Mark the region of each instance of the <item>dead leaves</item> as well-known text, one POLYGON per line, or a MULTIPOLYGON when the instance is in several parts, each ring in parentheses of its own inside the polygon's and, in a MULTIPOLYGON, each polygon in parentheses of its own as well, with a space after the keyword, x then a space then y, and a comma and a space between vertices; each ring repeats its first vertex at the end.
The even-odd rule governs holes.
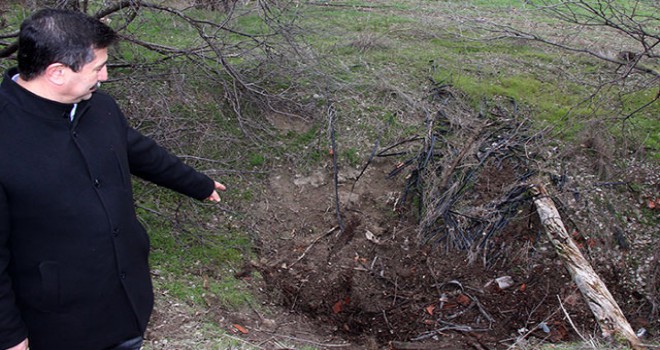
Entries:
POLYGON ((457 303, 463 306, 469 306, 472 301, 467 295, 463 294, 459 294, 456 298, 457 303))
POLYGON ((343 311, 345 306, 349 305, 350 303, 350 297, 345 297, 345 298, 338 301, 333 305, 332 310, 334 314, 337 314, 343 311))
POLYGON ((431 304, 425 307, 424 310, 428 315, 433 316, 439 315, 445 312, 451 311, 462 306, 463 307, 467 307, 471 305, 472 299, 466 294, 461 293, 451 298, 445 297, 440 299, 438 303, 431 304))
POLYGON ((249 334, 249 331, 244 327, 238 324, 233 324, 234 329, 242 334, 249 334))
POLYGON ((425 308, 425 310, 430 316, 434 315, 434 311, 436 307, 436 305, 435 304, 431 304, 425 308))

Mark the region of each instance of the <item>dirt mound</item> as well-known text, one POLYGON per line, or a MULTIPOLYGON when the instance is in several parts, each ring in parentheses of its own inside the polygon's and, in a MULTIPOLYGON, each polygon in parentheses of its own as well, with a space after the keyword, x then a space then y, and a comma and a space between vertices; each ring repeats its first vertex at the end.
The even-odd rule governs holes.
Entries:
MULTIPOLYGON (((330 155, 325 166, 307 174, 293 174, 283 167, 270 176, 268 188, 269 195, 258 206, 261 245, 260 260, 252 263, 262 275, 272 296, 288 308, 311 318, 330 331, 361 348, 421 349, 427 344, 433 348, 500 349, 516 343, 569 341, 585 334, 598 334, 597 325, 575 285, 542 232, 533 203, 520 189, 531 176, 541 176, 550 182, 569 229, 622 305, 634 328, 653 328, 654 301, 645 299, 656 280, 645 282, 644 293, 639 287, 624 283, 625 259, 617 259, 619 265, 597 264, 614 256, 607 248, 618 249, 605 234, 597 241, 597 228, 590 225, 603 216, 594 208, 586 213, 579 209, 586 201, 596 201, 580 186, 593 186, 574 174, 554 173, 566 165, 560 162, 549 168, 542 168, 561 158, 560 152, 531 147, 539 135, 523 135, 523 123, 501 117, 506 111, 506 104, 496 104, 489 119, 465 110, 459 102, 450 116, 440 112, 430 128, 420 152, 409 162, 396 163, 386 158, 376 158, 363 174, 354 169, 339 168, 339 183, 333 181, 334 171, 330 155), (443 139, 442 149, 432 147, 431 134, 443 139)), ((623 208, 630 205, 629 197, 616 202, 623 208)), ((658 275, 646 266, 646 277, 658 275)), ((638 226, 640 237, 648 233, 638 226)), ((451 108, 445 99, 443 108, 451 108)))
MULTIPOLYGON (((394 208, 399 194, 393 191, 401 188, 398 181, 384 179, 394 164, 380 163, 369 170, 350 196, 351 182, 344 182, 339 189, 349 200, 345 212, 350 215, 343 233, 336 228, 335 213, 328 203, 332 203, 332 186, 329 182, 330 174, 322 169, 312 176, 287 178, 283 173, 271 177, 272 201, 277 201, 278 206, 270 206, 272 224, 261 236, 267 238, 263 256, 257 266, 270 287, 287 307, 309 315, 339 334, 361 345, 416 341, 449 342, 455 349, 457 344, 484 343, 491 347, 506 339, 510 342, 520 335, 527 332, 557 341, 569 339, 569 330, 563 314, 559 313, 557 296, 565 301, 573 319, 579 324, 594 326, 589 313, 580 301, 578 294, 550 247, 534 243, 535 237, 519 230, 526 222, 511 226, 498 242, 503 256, 496 264, 488 266, 478 263, 469 263, 466 252, 448 249, 440 245, 417 245, 418 236, 415 221, 399 220, 394 208)), ((480 188, 488 187, 480 182, 480 188)))

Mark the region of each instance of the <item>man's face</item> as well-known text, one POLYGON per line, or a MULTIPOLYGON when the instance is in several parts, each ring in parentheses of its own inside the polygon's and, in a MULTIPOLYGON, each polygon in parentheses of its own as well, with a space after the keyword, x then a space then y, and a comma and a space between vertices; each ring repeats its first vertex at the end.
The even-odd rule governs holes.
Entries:
POLYGON ((87 100, 91 98, 92 94, 97 88, 97 83, 108 80, 107 63, 108 57, 107 48, 101 49, 94 49, 95 56, 94 60, 86 64, 77 72, 70 70, 68 77, 63 87, 63 96, 66 101, 70 103, 77 103, 83 100, 87 100))

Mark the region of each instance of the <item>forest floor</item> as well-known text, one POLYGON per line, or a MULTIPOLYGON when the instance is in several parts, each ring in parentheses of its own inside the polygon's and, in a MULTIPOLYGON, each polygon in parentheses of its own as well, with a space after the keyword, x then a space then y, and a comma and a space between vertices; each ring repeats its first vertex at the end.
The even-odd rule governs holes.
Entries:
MULTIPOLYGON (((250 214, 244 225, 256 233, 255 255, 234 271, 234 276, 244 281, 256 296, 252 304, 239 310, 228 309, 211 297, 203 307, 188 305, 157 289, 157 304, 147 336, 146 349, 440 349, 538 349, 543 345, 599 339, 600 330, 583 298, 542 229, 532 201, 524 201, 504 227, 488 240, 489 249, 458 249, 445 239, 423 244, 415 203, 401 201, 411 172, 388 176, 401 165, 400 160, 377 156, 361 174, 362 165, 333 167, 333 153, 328 150, 327 157, 310 168, 298 169, 285 161, 273 164, 263 182, 253 184, 262 192, 242 210, 250 214)), ((660 284, 657 226, 652 225, 660 215, 660 165, 631 158, 617 163, 603 155, 603 139, 587 133, 579 143, 565 144, 556 139, 534 150, 543 162, 535 169, 550 188, 569 231, 621 306, 634 330, 645 334, 644 341, 656 341, 660 331, 658 291, 660 284)), ((504 192, 519 181, 521 169, 514 161, 503 161, 482 166, 465 196, 465 207, 480 208, 501 198, 504 192)), ((273 127, 282 134, 307 132, 313 125, 283 115, 269 116, 273 127)), ((448 23, 457 19, 455 13, 439 12, 423 20, 429 23, 448 23)), ((454 111, 475 117, 475 110, 454 111)), ((487 64, 499 64, 495 55, 487 64)), ((535 27, 544 23, 528 22, 535 27)))
MULTIPOLYGON (((228 338, 234 348, 281 349, 538 349, 541 344, 558 344, 599 338, 599 327, 576 286, 541 229, 535 209, 530 201, 519 208, 516 217, 491 240, 497 253, 461 251, 441 243, 420 245, 417 219, 404 213, 411 208, 399 202, 404 188, 405 176, 387 177, 397 164, 387 159, 376 159, 360 177, 359 169, 339 169, 336 187, 345 226, 340 230, 335 203, 334 169, 330 153, 325 165, 303 173, 284 166, 276 167, 268 177, 263 194, 250 208, 259 237, 257 256, 235 272, 256 294, 256 304, 241 310, 228 310, 212 299, 200 310, 160 295, 147 339, 150 349, 221 349, 214 337, 228 338), (209 319, 224 331, 221 337, 205 328, 209 319)), ((631 274, 629 263, 624 257, 648 248, 657 233, 630 218, 630 225, 617 234, 615 220, 605 207, 616 207, 615 213, 647 212, 658 216, 660 212, 651 202, 660 191, 658 167, 632 166, 619 174, 620 182, 600 183, 578 164, 589 164, 589 160, 576 157, 575 171, 566 178, 562 191, 556 190, 555 199, 575 239, 619 303, 635 331, 647 329, 645 341, 653 339, 660 324, 651 299, 646 298, 658 284, 657 280, 631 281, 629 276, 645 275, 640 271, 658 268, 653 254, 631 274), (628 190, 629 184, 644 184, 639 191, 628 190)), ((498 197, 515 178, 513 166, 485 168, 474 184, 475 201, 481 202, 498 197)))

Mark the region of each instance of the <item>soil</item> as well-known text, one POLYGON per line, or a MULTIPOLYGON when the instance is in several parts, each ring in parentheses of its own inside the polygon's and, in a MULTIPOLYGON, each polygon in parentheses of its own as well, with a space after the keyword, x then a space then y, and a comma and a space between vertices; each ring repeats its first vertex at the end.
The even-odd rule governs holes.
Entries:
MULTIPOLYGON (((352 168, 339 168, 336 194, 331 154, 324 165, 304 175, 283 166, 275 168, 269 177, 264 195, 251 209, 259 237, 258 258, 249 262, 235 273, 261 293, 262 304, 248 310, 231 311, 210 303, 203 316, 212 318, 238 341, 265 349, 313 348, 321 349, 509 349, 514 343, 521 349, 537 348, 535 344, 574 341, 599 335, 599 328, 581 295, 542 230, 532 203, 518 209, 518 215, 490 241, 491 250, 460 250, 442 242, 420 243, 418 222, 409 204, 400 202, 406 176, 387 177, 398 164, 377 158, 363 174, 352 168), (335 193, 339 198, 339 210, 335 205, 335 193), (338 221, 337 210, 341 211, 342 223, 338 221)), ((588 234, 575 231, 573 236, 622 307, 634 330, 646 329, 649 336, 654 334, 659 322, 639 283, 626 284, 626 262, 622 259, 608 261, 608 250, 623 254, 613 240, 587 238, 588 234)), ((200 310, 183 310, 189 306, 172 303, 168 296, 160 296, 147 338, 151 349, 212 348, 199 322, 200 310), (188 334, 178 341, 173 334, 188 334)), ((498 167, 491 165, 485 168, 475 183, 473 200, 476 206, 501 196, 502 190, 516 178, 514 167, 504 163, 498 167)), ((589 197, 598 193, 581 190, 580 178, 576 175, 556 198, 570 228, 585 227, 604 215, 578 211, 582 201, 575 199, 577 191, 589 197)), ((643 183, 655 183, 650 189, 657 192, 659 182, 654 178, 636 179, 643 183)), ((650 288, 657 288, 657 282, 651 281, 650 288)))
MULTIPOLYGON (((261 260, 256 264, 271 292, 288 308, 304 314, 351 343, 354 348, 377 349, 384 347, 403 348, 423 343, 446 349, 506 348, 520 336, 536 337, 549 341, 566 341, 575 335, 559 306, 560 298, 574 323, 590 327, 585 333, 592 334, 594 323, 578 292, 550 246, 540 242, 530 232, 538 231, 538 222, 515 222, 497 240, 503 258, 490 260, 489 266, 484 266, 485 257, 472 257, 467 253, 438 244, 417 245, 419 239, 415 220, 399 219, 397 202, 402 186, 400 179, 385 179, 395 165, 384 162, 375 164, 362 176, 351 193, 355 176, 349 176, 338 186, 340 200, 347 218, 343 232, 338 229, 335 208, 331 206, 333 195, 332 168, 320 169, 310 176, 293 177, 279 174, 271 178, 272 199, 278 206, 263 206, 267 222, 276 223, 269 228, 261 260), (498 284, 498 280, 510 280, 508 284, 498 284)), ((489 174, 477 183, 483 197, 495 196, 487 190, 501 188, 499 182, 509 181, 510 175, 506 171, 489 174)))

